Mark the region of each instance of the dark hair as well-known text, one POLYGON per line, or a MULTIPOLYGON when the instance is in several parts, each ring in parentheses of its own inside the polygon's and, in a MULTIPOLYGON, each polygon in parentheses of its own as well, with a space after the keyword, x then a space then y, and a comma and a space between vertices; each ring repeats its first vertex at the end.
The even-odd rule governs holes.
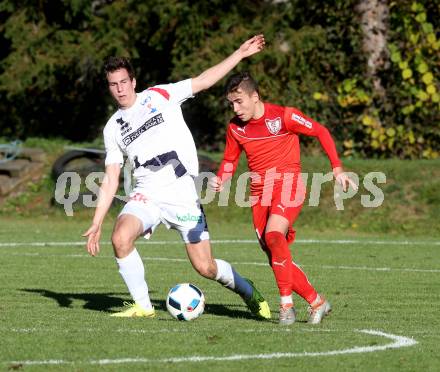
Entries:
POLYGON ((113 72, 120 69, 126 69, 129 75, 131 81, 134 77, 134 70, 129 59, 125 57, 120 57, 110 56, 105 60, 104 65, 104 70, 105 76, 106 78, 108 73, 113 72))
POLYGON ((255 92, 259 95, 258 85, 256 81, 252 77, 249 72, 240 72, 242 73, 237 73, 229 77, 226 83, 225 88, 225 95, 236 91, 240 88, 249 94, 255 92))

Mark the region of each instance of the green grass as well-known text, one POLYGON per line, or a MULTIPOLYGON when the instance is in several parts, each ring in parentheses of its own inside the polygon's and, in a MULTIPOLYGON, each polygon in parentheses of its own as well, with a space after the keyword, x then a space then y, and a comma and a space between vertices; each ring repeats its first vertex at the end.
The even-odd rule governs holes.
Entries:
MULTIPOLYGON (((440 201, 439 196, 440 160, 429 161, 369 160, 344 160, 346 168, 363 176, 372 170, 386 173, 387 183, 380 186, 386 196, 382 207, 369 209, 361 207, 360 196, 368 191, 362 187, 354 198, 344 204, 345 210, 337 211, 332 198, 333 189, 330 183, 323 186, 319 208, 305 205, 296 225, 298 241, 291 247, 294 259, 302 266, 315 286, 331 300, 335 311, 322 325, 311 327, 306 324, 306 303, 296 297, 299 321, 291 327, 279 327, 276 321, 278 295, 273 275, 257 245, 242 243, 214 243, 214 256, 231 261, 239 272, 255 281, 268 300, 273 310, 274 322, 261 322, 253 319, 240 299, 217 284, 197 276, 189 264, 182 244, 138 244, 147 269, 147 277, 158 316, 154 320, 109 318, 109 313, 118 310, 129 297, 117 271, 109 243, 112 223, 121 205, 111 210, 104 227, 102 251, 98 258, 88 257, 83 246, 63 243, 80 241, 92 218, 93 210, 74 205, 74 217, 66 217, 63 210, 51 203, 55 183, 49 177, 51 163, 62 150, 64 142, 34 140, 25 145, 43 147, 49 154, 44 178, 28 184, 23 191, 3 201, 0 207, 0 299, 0 369, 49 370, 197 370, 209 368, 214 371, 288 370, 333 369, 339 371, 399 371, 440 371, 440 358, 437 351, 440 338, 440 327, 438 322, 440 261, 439 245, 440 201), (196 321, 184 323, 173 320, 165 309, 165 296, 171 286, 182 281, 193 282, 203 290, 207 299, 206 313, 196 321), (415 346, 374 352, 323 356, 303 356, 305 352, 313 353, 390 344, 391 340, 378 336, 359 333, 364 328, 412 338, 418 342, 415 346), (279 352, 300 355, 293 357, 226 361, 170 362, 168 358, 247 356, 279 352), (95 365, 93 360, 135 358, 138 363, 95 365), (56 365, 31 365, 18 362, 60 360, 71 363, 56 365), (28 242, 53 242, 53 245, 31 246, 28 242), (5 246, 12 242, 22 242, 21 246, 5 246), (354 240, 343 244, 336 240, 354 240)), ((254 239, 250 210, 230 203, 229 207, 219 207, 214 203, 205 206, 212 239, 254 239)), ((327 159, 303 157, 303 172, 329 172, 327 159)), ((164 240, 179 240, 176 233, 160 229, 154 235, 152 243, 164 240)), ((238 172, 247 171, 242 160, 238 172)), ((229 200, 234 201, 234 189, 229 200)))
MULTIPOLYGON (((214 255, 230 261, 240 273, 254 280, 271 305, 274 319, 271 323, 253 320, 240 298, 215 283, 197 276, 187 261, 182 244, 138 244, 139 250, 144 260, 152 299, 159 315, 154 319, 116 319, 108 316, 130 298, 117 271, 109 243, 111 221, 106 222, 101 255, 96 258, 88 257, 83 246, 61 243, 81 241, 80 235, 87 227, 88 221, 74 217, 69 219, 49 216, 44 219, 3 218, 0 227, 0 242, 60 242, 54 245, 38 246, 0 246, 1 275, 0 280, 0 369, 92 371, 96 370, 129 371, 190 370, 235 371, 271 370, 404 371, 437 371, 440 367, 438 348, 440 329, 438 321, 440 265, 439 241, 430 236, 411 240, 414 244, 390 244, 397 241, 407 240, 404 236, 390 237, 386 235, 375 237, 358 235, 356 243, 344 244, 326 241, 347 238, 338 233, 311 234, 307 229, 299 230, 298 242, 291 246, 294 258, 303 268, 314 285, 331 300, 335 311, 319 326, 310 326, 304 322, 307 318, 305 301, 296 298, 299 321, 290 327, 281 327, 276 323, 278 295, 272 272, 256 244, 218 243, 214 245, 214 255), (326 356, 305 356, 227 361, 177 362, 163 361, 169 358, 244 356, 277 353, 313 353, 390 344, 391 340, 378 336, 359 333, 363 329, 378 330, 391 334, 413 338, 418 344, 409 347, 372 352, 326 356), (205 313, 197 320, 190 322, 177 322, 166 312, 164 302, 167 291, 177 282, 191 281, 204 291, 207 301, 205 313), (131 358, 142 361, 98 366, 91 361, 131 358), (58 365, 27 365, 19 362, 61 360, 71 363, 58 365), (326 240, 321 243, 306 243, 309 238, 326 240), (389 244, 371 244, 376 239, 389 244), (181 261, 165 260, 178 257, 181 261)), ((216 239, 253 239, 252 229, 229 223, 213 223, 210 234, 216 239)), ((178 240, 177 233, 159 229, 152 241, 178 240)))

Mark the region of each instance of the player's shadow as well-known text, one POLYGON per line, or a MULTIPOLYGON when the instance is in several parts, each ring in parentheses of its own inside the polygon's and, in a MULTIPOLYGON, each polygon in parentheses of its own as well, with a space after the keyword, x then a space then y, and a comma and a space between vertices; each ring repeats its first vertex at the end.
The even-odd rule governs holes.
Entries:
MULTIPOLYGON (((224 305, 218 304, 206 304, 205 309, 205 313, 209 313, 215 315, 223 316, 227 316, 233 318, 243 318, 261 321, 267 322, 267 320, 258 319, 248 310, 246 305, 228 304, 224 305)), ((307 323, 307 320, 296 320, 297 323, 307 323)), ((279 320, 272 318, 271 322, 276 324, 279 320)), ((277 318, 279 316, 276 314, 272 314, 277 318)))
MULTIPOLYGON (((39 294, 44 297, 50 298, 56 301, 60 307, 70 308, 73 302, 79 300, 84 302, 83 308, 90 310, 108 312, 114 312, 114 308, 120 308, 124 301, 130 300, 126 297, 126 293, 69 293, 57 292, 45 289, 21 289, 21 291, 39 294)), ((160 308, 165 307, 165 305, 159 303, 154 305, 160 308)))
MULTIPOLYGON (((123 305, 124 301, 131 301, 127 297, 126 293, 117 293, 113 292, 105 293, 73 293, 57 292, 45 289, 32 289, 26 288, 20 290, 29 293, 35 293, 47 298, 55 300, 60 307, 71 308, 74 301, 84 301, 83 309, 106 312, 111 313, 118 309, 123 305)), ((206 304, 204 312, 220 316, 225 316, 233 318, 244 318, 255 319, 253 315, 245 308, 245 305, 229 304, 225 305, 221 304, 206 304), (243 308, 245 310, 237 309, 239 308, 243 308)), ((156 310, 167 311, 165 300, 158 300, 152 299, 152 303, 156 310)))
POLYGON ((245 305, 229 304, 225 305, 221 304, 205 304, 205 313, 221 316, 225 316, 233 318, 242 318, 255 319, 255 318, 246 307, 245 305), (245 310, 237 309, 239 308, 243 308, 245 310))

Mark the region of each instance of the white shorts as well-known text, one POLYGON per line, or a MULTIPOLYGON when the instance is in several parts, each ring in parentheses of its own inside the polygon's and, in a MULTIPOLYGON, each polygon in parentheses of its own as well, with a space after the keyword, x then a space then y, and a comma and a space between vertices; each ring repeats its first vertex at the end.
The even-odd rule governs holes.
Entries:
POLYGON ((145 238, 149 238, 154 231, 156 227, 163 223, 169 229, 171 228, 177 230, 185 243, 195 243, 209 239, 209 234, 206 219, 202 208, 200 205, 193 178, 188 174, 177 179, 173 184, 163 187, 153 195, 145 195, 141 189, 135 189, 130 198, 120 213, 120 215, 127 214, 133 215, 140 219, 143 225, 144 233, 145 238))

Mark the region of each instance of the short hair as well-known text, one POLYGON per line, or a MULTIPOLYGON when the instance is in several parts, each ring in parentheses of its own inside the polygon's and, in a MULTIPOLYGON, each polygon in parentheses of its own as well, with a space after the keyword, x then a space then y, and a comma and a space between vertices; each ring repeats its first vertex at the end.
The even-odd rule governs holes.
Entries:
POLYGON ((133 80, 134 76, 134 70, 132 65, 130 61, 127 57, 123 57, 111 56, 105 60, 104 65, 104 72, 106 79, 109 72, 110 73, 120 69, 126 69, 130 78, 130 80, 133 80))
POLYGON ((229 77, 226 83, 225 88, 225 95, 235 92, 240 88, 249 94, 255 92, 259 95, 258 85, 256 81, 252 77, 249 72, 242 72, 240 73, 236 73, 229 77))

